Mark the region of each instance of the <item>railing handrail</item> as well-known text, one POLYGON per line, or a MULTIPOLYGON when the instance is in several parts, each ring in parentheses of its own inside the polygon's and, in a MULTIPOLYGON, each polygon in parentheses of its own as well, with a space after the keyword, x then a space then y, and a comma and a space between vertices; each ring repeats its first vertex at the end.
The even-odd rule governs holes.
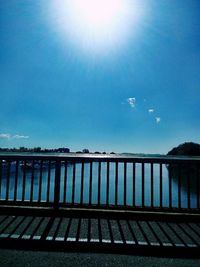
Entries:
POLYGON ((0 153, 0 160, 6 159, 7 160, 35 160, 33 159, 42 160, 49 160, 72 161, 83 161, 83 162, 87 161, 92 162, 90 161, 115 162, 124 162, 153 163, 182 163, 193 163, 200 164, 200 157, 194 156, 181 156, 157 155, 159 156, 151 155, 133 155, 127 154, 129 155, 123 154, 93 154, 87 153, 89 154, 69 153, 40 153, 24 152, 20 153, 10 152, 0 153))

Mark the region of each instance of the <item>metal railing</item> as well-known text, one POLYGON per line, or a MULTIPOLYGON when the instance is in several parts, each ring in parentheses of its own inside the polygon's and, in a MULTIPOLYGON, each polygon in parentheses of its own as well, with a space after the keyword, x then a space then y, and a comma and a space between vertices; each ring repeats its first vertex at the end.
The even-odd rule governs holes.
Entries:
POLYGON ((96 155, 84 154, 80 155, 72 154, 67 154, 63 155, 59 154, 6 154, 0 154, 0 205, 13 205, 48 206, 57 209, 60 207, 70 207, 101 208, 135 210, 157 210, 199 212, 200 202, 200 158, 190 157, 138 157, 118 155, 96 155))

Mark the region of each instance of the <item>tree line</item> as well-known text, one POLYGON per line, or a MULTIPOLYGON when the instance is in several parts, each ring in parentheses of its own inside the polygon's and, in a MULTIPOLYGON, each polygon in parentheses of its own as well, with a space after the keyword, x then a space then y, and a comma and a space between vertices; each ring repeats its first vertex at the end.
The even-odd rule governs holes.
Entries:
POLYGON ((24 152, 41 153, 69 153, 70 151, 70 149, 68 148, 54 148, 50 149, 46 148, 43 149, 40 147, 29 148, 25 147, 20 147, 18 148, 0 148, 0 151, 3 152, 24 152))

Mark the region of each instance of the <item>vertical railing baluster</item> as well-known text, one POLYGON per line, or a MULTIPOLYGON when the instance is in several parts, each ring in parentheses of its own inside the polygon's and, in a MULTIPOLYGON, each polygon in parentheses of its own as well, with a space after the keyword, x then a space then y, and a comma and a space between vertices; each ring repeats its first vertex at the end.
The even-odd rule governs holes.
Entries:
POLYGON ((101 195, 101 161, 99 161, 98 168, 98 205, 100 205, 101 195))
POLYGON ((181 209, 181 166, 182 168, 181 164, 178 164, 178 208, 181 209))
POLYGON ((152 162, 150 166, 151 170, 150 169, 151 175, 150 173, 151 179, 150 177, 151 180, 151 208, 155 207, 154 206, 154 165, 152 162))
POLYGON ((89 183, 89 205, 93 204, 92 203, 92 186, 93 172, 93 163, 91 160, 90 164, 90 168, 89 183))
POLYGON ((33 197, 34 183, 34 174, 35 162, 33 159, 32 163, 31 178, 31 186, 30 193, 31 191, 30 197, 30 201, 33 202, 33 197))
POLYGON ((40 163, 40 170, 39 185, 39 195, 38 202, 41 202, 42 188, 42 182, 43 174, 42 176, 43 172, 42 170, 43 166, 43 160, 41 160, 40 163))
POLYGON ((74 205, 75 201, 75 187, 76 173, 76 163, 74 160, 73 165, 73 170, 72 185, 72 205, 74 205))
POLYGON ((9 193, 10 181, 10 170, 11 164, 10 159, 7 163, 7 175, 6 179, 7 177, 6 184, 6 199, 8 202, 9 197, 9 193))
POLYGON ((116 162, 115 165, 115 206, 119 205, 118 204, 118 162, 116 162))
POLYGON ((19 173, 18 175, 19 167, 19 162, 20 161, 16 160, 16 165, 15 174, 15 178, 14 193, 14 201, 18 200, 17 199, 17 193, 18 183, 18 179, 19 173))
POLYGON ((13 172, 14 172, 12 176, 14 181, 13 182, 13 196, 12 201, 14 201, 14 194, 16 179, 16 174, 18 171, 17 160, 16 160, 12 163, 14 164, 13 168, 13 172), (15 165, 15 169, 14 167, 15 165))
POLYGON ((168 167, 168 171, 169 185, 169 208, 172 209, 172 166, 170 163, 168 167))
POLYGON ((191 208, 190 195, 190 183, 191 181, 190 180, 191 176, 190 178, 189 166, 187 166, 186 176, 187 184, 187 206, 189 210, 191 208))
POLYGON ((127 200, 126 202, 127 198, 127 187, 126 189, 127 181, 127 162, 124 162, 124 206, 126 206, 127 200))
POLYGON ((50 200, 50 186, 51 172, 51 164, 53 164, 49 159, 48 164, 48 170, 47 185, 47 191, 46 200, 48 204, 50 200))
POLYGON ((145 203, 144 204, 145 200, 145 186, 144 181, 145 173, 144 166, 144 162, 142 162, 142 207, 144 207, 145 203))
POLYGON ((27 164, 26 166, 27 163, 25 159, 24 161, 23 167, 23 171, 22 186, 22 201, 24 201, 25 197, 25 188, 26 174, 26 168, 27 164))
POLYGON ((133 207, 137 206, 136 205, 136 175, 135 177, 136 171, 136 166, 135 161, 132 165, 132 170, 133 182, 132 180, 133 184, 133 207))
POLYGON ((54 209, 58 209, 59 208, 60 192, 60 180, 61 176, 60 178, 61 174, 61 161, 57 159, 56 161, 55 170, 55 180, 54 195, 54 209))
POLYGON ((67 199, 67 177, 68 165, 68 161, 65 161, 64 177, 64 184, 63 197, 63 201, 66 205, 67 199))
POLYGON ((162 163, 160 163, 160 176, 159 174, 160 180, 160 208, 164 207, 163 206, 163 174, 162 167, 162 163))
POLYGON ((81 193, 80 200, 80 204, 83 205, 83 194, 84 186, 83 188, 84 184, 84 162, 82 162, 81 169, 81 193))
POLYGON ((0 160, 0 200, 2 195, 1 193, 2 185, 2 179, 3 165, 2 160, 0 160))
POLYGON ((110 182, 109 179, 110 181, 109 177, 110 173, 110 163, 108 160, 107 165, 107 175, 106 190, 106 205, 109 206, 109 193, 110 189, 109 191, 110 182))
POLYGON ((197 202, 197 209, 200 209, 200 198, 199 200, 200 196, 200 181, 199 183, 200 175, 200 168, 198 164, 195 165, 196 173, 196 181, 197 191, 196 196, 197 200, 196 198, 197 202))

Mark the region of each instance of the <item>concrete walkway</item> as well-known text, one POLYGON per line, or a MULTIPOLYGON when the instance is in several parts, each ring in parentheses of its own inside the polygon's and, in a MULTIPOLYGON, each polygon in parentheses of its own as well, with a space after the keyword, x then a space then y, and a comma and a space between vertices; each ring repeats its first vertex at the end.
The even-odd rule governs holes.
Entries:
POLYGON ((42 267, 49 266, 47 267, 66 266, 76 266, 74 267, 82 266, 86 267, 93 266, 97 267, 100 266, 111 266, 115 267, 130 266, 155 266, 153 267, 159 266, 166 267, 174 266, 189 267, 189 266, 193 267, 200 266, 200 259, 191 259, 169 258, 145 257, 138 256, 109 254, 81 253, 54 252, 27 251, 0 249, 0 266, 3 267, 11 266, 27 267, 31 266, 42 267))

